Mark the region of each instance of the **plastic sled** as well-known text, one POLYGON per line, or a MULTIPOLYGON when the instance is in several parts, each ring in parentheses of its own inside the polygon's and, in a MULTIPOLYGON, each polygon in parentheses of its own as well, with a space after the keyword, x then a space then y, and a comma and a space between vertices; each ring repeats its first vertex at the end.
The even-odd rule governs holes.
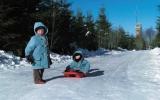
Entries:
POLYGON ((71 71, 67 72, 64 72, 64 77, 71 78, 82 78, 86 76, 84 73, 77 72, 71 71))

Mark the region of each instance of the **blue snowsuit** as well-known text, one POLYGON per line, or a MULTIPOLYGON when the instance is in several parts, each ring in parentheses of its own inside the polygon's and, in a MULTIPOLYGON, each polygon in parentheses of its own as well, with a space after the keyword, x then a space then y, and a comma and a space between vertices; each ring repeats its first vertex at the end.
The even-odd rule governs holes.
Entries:
POLYGON ((25 56, 27 56, 31 55, 33 57, 34 61, 34 63, 32 65, 34 70, 35 69, 44 69, 49 68, 49 54, 48 41, 47 36, 46 36, 48 32, 48 28, 41 22, 36 22, 34 25, 34 30, 35 34, 36 35, 32 36, 25 49, 25 56), (39 27, 43 27, 45 30, 45 35, 43 36, 38 35, 36 32, 36 29, 39 27))
POLYGON ((70 68, 74 70, 79 70, 84 73, 86 74, 89 70, 90 68, 90 63, 86 60, 85 60, 83 55, 81 51, 76 51, 73 55, 74 58, 74 55, 79 54, 82 56, 81 60, 78 62, 75 61, 73 57, 73 60, 71 64, 70 63, 70 68))

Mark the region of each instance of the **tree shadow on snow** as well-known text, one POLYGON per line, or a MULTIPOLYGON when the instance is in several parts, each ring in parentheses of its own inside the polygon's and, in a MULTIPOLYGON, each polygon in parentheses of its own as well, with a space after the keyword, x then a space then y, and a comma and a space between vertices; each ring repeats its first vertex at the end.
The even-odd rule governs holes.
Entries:
POLYGON ((91 69, 88 74, 87 77, 95 77, 104 75, 104 71, 97 69, 91 69))
POLYGON ((57 76, 50 78, 46 79, 47 82, 53 80, 60 78, 64 78, 64 76, 62 75, 58 76, 57 76))

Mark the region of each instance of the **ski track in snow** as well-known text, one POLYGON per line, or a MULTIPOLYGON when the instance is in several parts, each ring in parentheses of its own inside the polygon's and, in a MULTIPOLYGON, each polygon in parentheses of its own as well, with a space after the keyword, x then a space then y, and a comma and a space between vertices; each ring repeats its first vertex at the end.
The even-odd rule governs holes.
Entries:
POLYGON ((160 49, 150 50, 144 51, 128 51, 120 53, 113 55, 107 55, 95 56, 87 58, 91 63, 91 69, 94 69, 88 77, 80 79, 70 78, 63 78, 63 71, 67 65, 70 61, 55 64, 49 69, 45 71, 45 79, 50 80, 46 84, 42 85, 34 85, 32 78, 32 71, 31 66, 21 68, 10 71, 4 71, 6 70, 0 72, 0 100, 160 100, 160 57, 159 53, 160 49))

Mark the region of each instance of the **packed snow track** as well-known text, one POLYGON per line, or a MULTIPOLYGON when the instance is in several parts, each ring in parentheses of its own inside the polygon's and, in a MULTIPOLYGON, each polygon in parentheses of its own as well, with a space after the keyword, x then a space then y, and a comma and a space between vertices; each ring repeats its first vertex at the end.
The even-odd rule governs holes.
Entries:
POLYGON ((50 69, 45 70, 45 74, 44 78, 49 81, 43 85, 36 85, 33 83, 31 66, 28 64, 23 64, 23 66, 16 69, 8 70, 0 70, 0 100, 160 100, 160 54, 160 49, 156 48, 156 49, 144 51, 129 51, 118 53, 112 54, 105 54, 100 56, 96 56, 88 57, 87 59, 91 64, 91 70, 89 76, 85 78, 80 79, 70 78, 64 78, 62 73, 65 68, 70 62, 70 60, 60 63, 53 63, 50 69))

